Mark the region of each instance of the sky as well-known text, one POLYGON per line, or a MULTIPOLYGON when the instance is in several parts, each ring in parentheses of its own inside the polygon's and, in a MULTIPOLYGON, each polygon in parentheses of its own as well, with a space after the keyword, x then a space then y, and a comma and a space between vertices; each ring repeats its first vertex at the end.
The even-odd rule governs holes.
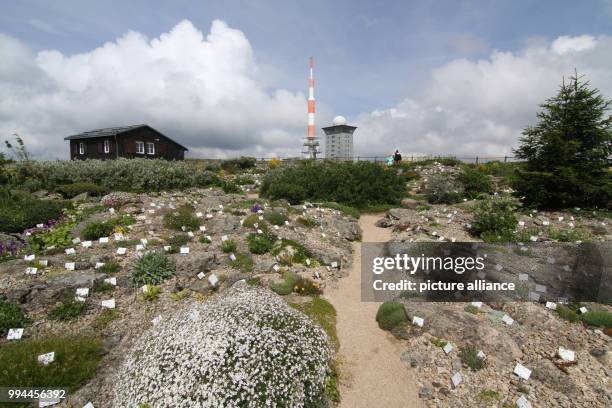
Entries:
POLYGON ((68 158, 68 146, 63 137, 96 128, 147 123, 189 148, 188 157, 299 156, 306 131, 307 115, 308 56, 315 56, 317 128, 330 125, 334 116, 342 115, 355 127, 355 155, 387 155, 397 148, 406 155, 424 154, 489 157, 511 155, 523 128, 534 123, 539 105, 554 94, 562 80, 577 70, 607 97, 612 98, 612 0, 563 1, 535 0, 362 1, 352 0, 318 1, 261 0, 187 1, 0 0, 0 140, 18 133, 37 159, 68 158))

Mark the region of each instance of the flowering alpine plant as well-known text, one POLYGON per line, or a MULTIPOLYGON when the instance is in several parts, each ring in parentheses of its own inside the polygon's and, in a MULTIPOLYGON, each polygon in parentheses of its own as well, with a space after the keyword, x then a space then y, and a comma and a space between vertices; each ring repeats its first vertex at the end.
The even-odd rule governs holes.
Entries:
POLYGON ((161 407, 309 407, 325 401, 324 392, 326 379, 330 371, 332 352, 327 334, 306 316, 289 306, 283 299, 266 289, 252 286, 240 281, 221 296, 181 311, 158 322, 138 340, 129 354, 116 380, 114 407, 136 407, 147 404, 154 408, 161 407))
POLYGON ((11 257, 15 257, 19 251, 25 247, 23 243, 15 240, 11 240, 5 243, 0 242, 0 259, 5 258, 11 257))
POLYGON ((256 213, 261 210, 263 210, 263 207, 258 203, 256 204, 251 208, 251 212, 256 213))

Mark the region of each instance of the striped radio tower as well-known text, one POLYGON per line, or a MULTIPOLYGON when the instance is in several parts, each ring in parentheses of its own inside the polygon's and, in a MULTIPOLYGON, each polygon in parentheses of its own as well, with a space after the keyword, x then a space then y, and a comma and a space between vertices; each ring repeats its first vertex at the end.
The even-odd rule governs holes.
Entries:
POLYGON ((303 145, 304 149, 302 153, 306 155, 310 159, 316 159, 318 153, 319 153, 318 149, 319 143, 317 140, 315 128, 315 110, 314 87, 314 61, 313 57, 310 57, 309 64, 310 73, 309 86, 308 109, 308 121, 307 136, 303 145))

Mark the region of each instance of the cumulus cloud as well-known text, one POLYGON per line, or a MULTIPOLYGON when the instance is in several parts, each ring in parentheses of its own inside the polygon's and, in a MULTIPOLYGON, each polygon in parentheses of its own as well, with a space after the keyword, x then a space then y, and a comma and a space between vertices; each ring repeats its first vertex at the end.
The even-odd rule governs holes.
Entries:
POLYGON ((524 127, 535 122, 539 104, 555 94, 563 76, 573 75, 575 68, 607 97, 612 99, 612 37, 597 37, 584 35, 575 37, 563 36, 545 44, 533 43, 516 53, 495 51, 486 59, 475 61, 464 59, 455 60, 432 71, 430 79, 419 94, 404 100, 395 107, 362 114, 357 119, 356 152, 362 155, 387 154, 397 148, 408 154, 452 154, 464 157, 510 155, 524 127), (375 151, 371 146, 380 146, 375 151))
POLYGON ((34 53, 16 39, 0 34, 0 133, 4 136, 19 132, 38 157, 67 157, 67 148, 63 136, 96 128, 141 123, 147 123, 188 146, 193 156, 223 156, 240 154, 273 155, 296 155, 300 149, 300 140, 305 132, 305 95, 284 90, 267 90, 258 78, 258 68, 252 47, 243 33, 218 20, 213 22, 210 31, 206 36, 188 21, 182 21, 169 32, 150 40, 140 33, 131 31, 114 41, 82 54, 65 55, 55 49, 34 53))

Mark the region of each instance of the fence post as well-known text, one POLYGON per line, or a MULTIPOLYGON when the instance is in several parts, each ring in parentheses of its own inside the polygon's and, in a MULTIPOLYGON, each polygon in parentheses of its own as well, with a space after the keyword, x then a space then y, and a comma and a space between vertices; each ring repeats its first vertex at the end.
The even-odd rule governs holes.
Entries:
POLYGON ((507 161, 507 156, 504 156, 504 163, 508 162, 507 161))
POLYGON ((475 164, 478 165, 479 161, 478 155, 475 159, 475 164))

